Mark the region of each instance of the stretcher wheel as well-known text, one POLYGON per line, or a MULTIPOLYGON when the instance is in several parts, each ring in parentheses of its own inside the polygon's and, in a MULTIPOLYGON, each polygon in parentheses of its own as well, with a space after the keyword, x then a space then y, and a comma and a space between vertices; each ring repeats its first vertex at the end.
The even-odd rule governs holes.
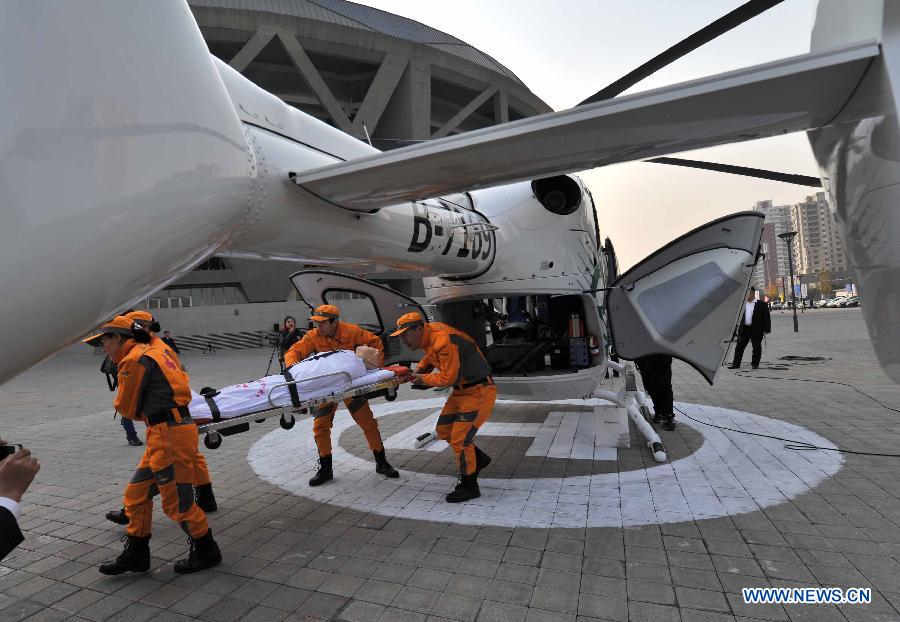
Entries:
POLYGON ((221 445, 222 441, 222 437, 217 431, 212 431, 205 436, 204 440, 204 444, 208 449, 213 450, 217 449, 221 445))
POLYGON ((393 402, 397 397, 398 393, 396 388, 389 388, 384 396, 386 401, 393 402))
POLYGON ((293 428, 295 424, 295 418, 291 414, 290 419, 286 419, 285 415, 282 415, 279 422, 281 427, 286 430, 289 430, 293 428))

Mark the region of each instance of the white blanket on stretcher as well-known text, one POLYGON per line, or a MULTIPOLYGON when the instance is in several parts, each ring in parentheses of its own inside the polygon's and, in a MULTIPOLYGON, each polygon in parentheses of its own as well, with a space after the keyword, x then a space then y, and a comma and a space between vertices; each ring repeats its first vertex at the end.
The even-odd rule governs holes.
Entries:
MULTIPOLYGON (((287 369, 296 383, 298 396, 301 401, 321 397, 371 384, 392 378, 396 374, 386 369, 367 370, 364 362, 351 351, 342 351, 313 355, 287 369), (316 378, 325 374, 334 374, 328 376, 316 378)), ((286 377, 280 374, 265 377, 255 381, 224 387, 213 399, 224 420, 273 408, 267 397, 271 389, 271 400, 278 406, 291 406, 292 402, 289 388, 285 386, 271 387, 287 382, 286 377)), ((212 413, 209 405, 204 397, 192 391, 192 400, 188 406, 193 420, 200 422, 212 420, 212 413)))

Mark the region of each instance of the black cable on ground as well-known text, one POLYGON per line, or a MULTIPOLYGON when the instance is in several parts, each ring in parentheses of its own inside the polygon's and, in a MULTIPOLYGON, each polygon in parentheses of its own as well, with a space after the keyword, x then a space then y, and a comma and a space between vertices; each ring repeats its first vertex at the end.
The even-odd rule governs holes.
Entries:
POLYGON ((826 361, 832 360, 823 356, 798 356, 794 354, 790 354, 786 356, 779 356, 778 359, 780 361, 812 361, 824 363, 826 361))
POLYGON ((900 458, 900 454, 890 454, 884 453, 856 451, 838 448, 834 448, 818 446, 807 442, 770 435, 746 431, 719 425, 697 419, 685 413, 676 406, 675 410, 688 419, 704 425, 732 432, 784 441, 786 449, 797 451, 812 451, 816 450, 829 451, 857 455, 880 457, 895 457, 900 458))
MULTIPOLYGON (((891 457, 900 458, 900 454, 856 451, 846 449, 823 447, 800 441, 760 433, 750 432, 722 426, 694 418, 675 407, 681 415, 695 422, 712 427, 732 432, 784 441, 786 449, 797 451, 812 451, 816 450, 831 451, 847 454, 878 457, 891 457)), ((848 383, 834 381, 776 376, 769 376, 757 375, 750 372, 736 372, 736 374, 746 378, 770 379, 831 384, 847 387, 868 398, 887 410, 900 413, 900 409, 894 408, 848 383)), ((830 359, 823 357, 786 356, 779 359, 795 362, 803 361, 799 364, 811 364, 822 363, 830 359)), ((784 366, 771 368, 774 369, 788 369, 784 366)))
POLYGON ((836 381, 774 376, 766 376, 754 374, 750 372, 736 372, 736 375, 747 378, 771 379, 782 380, 788 380, 802 382, 833 384, 847 387, 868 398, 887 410, 894 412, 900 413, 900 409, 889 406, 873 396, 848 383, 836 381))
MULTIPOLYGON (((775 362, 764 361, 765 365, 758 368, 763 370, 780 371, 787 370, 791 367, 796 366, 803 366, 823 364, 833 359, 826 357, 789 355, 781 357, 775 362)), ((750 373, 745 370, 744 372, 739 371, 738 374, 745 374, 750 373)))

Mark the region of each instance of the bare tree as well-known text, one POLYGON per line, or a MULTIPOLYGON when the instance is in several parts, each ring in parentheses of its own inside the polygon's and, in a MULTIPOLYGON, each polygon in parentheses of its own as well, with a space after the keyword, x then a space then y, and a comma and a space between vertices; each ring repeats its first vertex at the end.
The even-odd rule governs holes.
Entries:
POLYGON ((821 270, 819 274, 819 279, 818 288, 822 298, 831 298, 833 293, 833 289, 830 270, 821 270))

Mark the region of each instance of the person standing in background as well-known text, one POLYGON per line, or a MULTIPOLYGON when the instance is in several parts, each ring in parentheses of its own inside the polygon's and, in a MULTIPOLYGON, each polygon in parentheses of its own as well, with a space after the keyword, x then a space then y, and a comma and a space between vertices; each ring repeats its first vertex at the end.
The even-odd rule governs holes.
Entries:
POLYGON ((166 330, 163 334, 162 341, 172 349, 175 354, 181 354, 177 346, 175 340, 171 336, 170 331, 166 330))
POLYGON ((282 373, 285 368, 285 356, 287 352, 293 345, 299 341, 300 337, 300 332, 296 325, 296 321, 294 317, 289 315, 284 318, 281 331, 279 333, 279 339, 278 354, 282 373))
POLYGON ((748 342, 752 342, 752 355, 751 366, 754 370, 758 368, 761 358, 763 336, 771 332, 771 325, 769 309, 767 303, 755 299, 755 288, 751 287, 747 295, 738 331, 738 339, 732 364, 728 369, 739 369, 744 351, 748 342))

